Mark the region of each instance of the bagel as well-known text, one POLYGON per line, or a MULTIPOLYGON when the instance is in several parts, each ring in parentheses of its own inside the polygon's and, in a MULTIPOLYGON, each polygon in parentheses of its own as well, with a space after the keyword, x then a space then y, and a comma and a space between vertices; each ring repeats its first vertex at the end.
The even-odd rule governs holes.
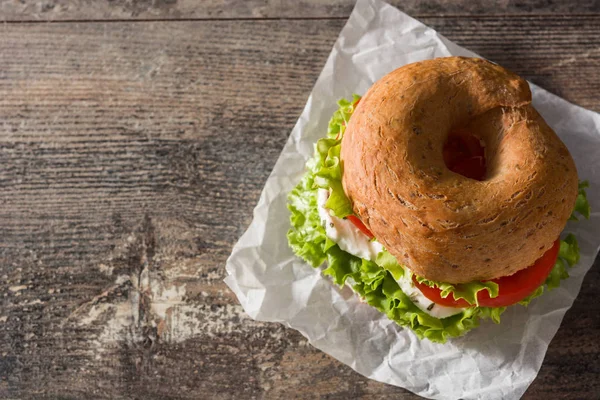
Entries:
POLYGON ((575 165, 566 147, 531 104, 531 94, 527 81, 495 64, 478 58, 446 57, 414 63, 395 70, 377 81, 362 98, 347 125, 341 144, 342 184, 354 212, 373 234, 398 261, 416 274, 429 280, 452 283, 488 280, 510 275, 531 265, 550 248, 566 224, 578 194, 578 178, 575 165), (446 165, 442 156, 444 145, 452 133, 459 130, 468 132, 480 140, 485 150, 486 174, 482 181, 474 180, 451 171, 446 165))
POLYGON ((341 99, 331 118, 325 136, 316 142, 314 156, 307 161, 304 177, 288 194, 290 217, 288 243, 293 252, 314 267, 328 266, 322 272, 338 285, 347 285, 364 301, 419 336, 439 343, 466 333, 486 318, 498 323, 505 308, 519 304, 525 306, 546 291, 560 286, 560 281, 569 277, 567 268, 578 264, 580 255, 576 236, 564 230, 567 220, 591 217, 586 193, 587 181, 579 182, 575 165, 566 147, 531 105, 532 96, 526 81, 496 64, 477 58, 448 57, 411 64, 395 70, 375 83, 364 96, 354 95, 352 100, 341 99))

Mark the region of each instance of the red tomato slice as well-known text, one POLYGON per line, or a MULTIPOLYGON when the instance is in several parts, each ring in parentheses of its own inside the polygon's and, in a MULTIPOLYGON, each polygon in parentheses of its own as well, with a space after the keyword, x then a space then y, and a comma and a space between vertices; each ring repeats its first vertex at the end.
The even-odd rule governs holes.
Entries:
POLYGON ((449 169, 454 172, 462 175, 468 178, 480 181, 484 180, 486 175, 485 159, 480 156, 466 158, 457 162, 451 167, 449 169))
POLYGON ((452 137, 456 138, 462 142, 462 146, 467 149, 467 153, 471 156, 484 156, 484 148, 481 144, 481 141, 475 136, 466 131, 462 130, 457 130, 452 133, 452 137))
POLYGON ((456 136, 450 136, 444 146, 443 151, 443 157, 445 163, 449 168, 461 160, 470 157, 469 151, 468 150, 460 138, 456 136))
POLYGON ((363 233, 371 239, 375 238, 374 237, 374 236, 370 231, 362 222, 359 218, 353 215, 348 215, 346 218, 352 223, 363 233))
POLYGON ((449 169, 454 172, 462 175, 471 179, 479 180, 483 180, 486 174, 485 157, 485 150, 481 144, 480 140, 475 136, 463 131, 456 131, 450 136, 444 146, 443 153, 444 162, 449 169))
MULTIPOLYGON (((497 297, 491 298, 486 290, 478 292, 478 299, 480 306, 491 307, 501 307, 515 304, 527 297, 541 285, 546 279, 556 262, 560 247, 560 241, 556 240, 552 248, 548 250, 531 266, 512 275, 491 280, 499 285, 499 292, 497 297)), ((468 307, 472 306, 463 299, 455 300, 451 295, 442 299, 440 290, 417 282, 413 275, 413 282, 427 298, 441 305, 452 307, 468 307)))

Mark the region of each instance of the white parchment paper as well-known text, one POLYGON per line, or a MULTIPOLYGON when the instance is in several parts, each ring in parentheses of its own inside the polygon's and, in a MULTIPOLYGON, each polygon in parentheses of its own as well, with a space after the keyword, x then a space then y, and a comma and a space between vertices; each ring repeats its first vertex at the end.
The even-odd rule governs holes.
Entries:
POLYGON ((580 178, 590 180, 588 195, 594 212, 591 219, 569 224, 566 229, 577 234, 581 249, 581 262, 570 271, 571 277, 558 288, 533 301, 529 307, 512 306, 503 314, 500 326, 487 321, 464 337, 440 345, 419 339, 409 330, 401 328, 374 309, 362 303, 347 289, 339 290, 317 270, 305 264, 288 248, 286 233, 289 228, 289 213, 286 207, 286 195, 301 178, 306 160, 312 155, 314 143, 326 133, 328 121, 339 98, 363 93, 380 77, 405 64, 435 57, 455 55, 477 56, 471 52, 456 45, 426 26, 380 0, 359 0, 347 23, 341 32, 300 117, 267 182, 255 210, 251 225, 235 246, 227 263, 228 276, 225 281, 235 293, 246 312, 256 320, 280 322, 301 332, 313 345, 370 378, 405 388, 424 397, 439 399, 514 399, 520 397, 538 373, 549 343, 557 331, 565 313, 571 306, 579 291, 583 278, 594 261, 600 242, 600 115, 571 104, 532 84, 534 105, 567 145, 577 163, 580 178))

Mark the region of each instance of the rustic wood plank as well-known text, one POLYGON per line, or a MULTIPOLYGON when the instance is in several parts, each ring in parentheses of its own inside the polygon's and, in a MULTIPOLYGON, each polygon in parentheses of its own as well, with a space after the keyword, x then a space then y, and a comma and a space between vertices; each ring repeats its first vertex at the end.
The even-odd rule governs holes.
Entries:
MULTIPOLYGON (((261 21, 14 24, 4 25, 0 36, 0 227, 0 398, 214 398, 249 397, 415 398, 406 391, 367 380, 308 345, 298 333, 278 325, 255 322, 247 318, 223 282, 225 258, 248 223, 262 187, 344 22, 340 20, 261 21)), ((454 40, 581 105, 600 111, 598 64, 600 41, 600 16, 573 16, 569 17, 451 18, 430 17, 423 20, 454 40)), ((595 299, 600 276, 597 264, 587 277, 579 297, 550 348, 541 372, 526 398, 543 399, 558 392, 562 398, 591 398, 599 392, 600 306, 595 299)))
MULTIPOLYGON (((0 15, 2 20, 13 21, 118 20, 142 19, 147 20, 179 19, 282 18, 347 18, 355 4, 356 0, 301 0, 220 0, 199 2, 195 0, 157 0, 151 1, 107 0, 10 0, 0 2, 0 15)), ((571 2, 556 0, 531 1, 527 2, 513 0, 500 2, 480 0, 389 0, 389 3, 412 15, 421 16, 460 15, 494 15, 539 14, 537 15, 600 13, 600 0, 590 0, 571 2)))

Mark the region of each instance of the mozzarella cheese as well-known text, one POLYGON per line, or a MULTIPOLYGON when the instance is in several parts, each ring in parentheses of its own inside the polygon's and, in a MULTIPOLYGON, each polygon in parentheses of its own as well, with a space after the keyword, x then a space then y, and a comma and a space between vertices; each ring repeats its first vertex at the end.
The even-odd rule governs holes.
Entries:
MULTIPOLYGON (((317 198, 319 215, 322 223, 324 225, 327 237, 336 242, 341 249, 355 256, 372 261, 374 261, 379 253, 384 249, 382 244, 375 240, 371 240, 352 223, 348 220, 335 217, 331 215, 325 204, 329 196, 329 191, 324 189, 318 189, 317 198)), ((415 286, 408 274, 404 274, 404 276, 397 281, 402 290, 419 309, 436 318, 444 318, 463 312, 463 308, 446 307, 435 303, 430 300, 415 286)), ((352 288, 350 282, 347 283, 352 288)))
POLYGON ((336 242, 341 249, 360 258, 374 261, 379 253, 383 250, 383 246, 375 240, 371 240, 363 233, 350 221, 330 215, 329 210, 325 208, 325 203, 329 196, 328 190, 322 189, 318 189, 317 197, 319 214, 321 221, 325 228, 327 237, 336 242))

